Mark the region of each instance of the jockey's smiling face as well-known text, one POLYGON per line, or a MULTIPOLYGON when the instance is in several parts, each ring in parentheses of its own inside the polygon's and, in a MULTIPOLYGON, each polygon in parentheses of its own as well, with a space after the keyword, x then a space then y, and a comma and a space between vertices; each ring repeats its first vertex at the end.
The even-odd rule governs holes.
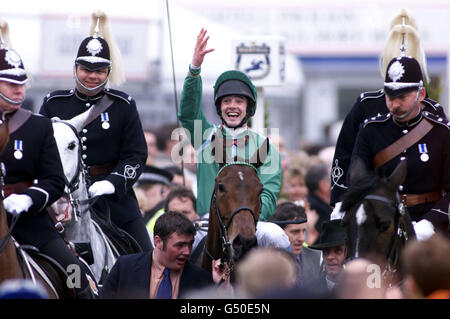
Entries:
POLYGON ((194 241, 194 235, 179 234, 174 231, 169 237, 165 243, 163 241, 159 236, 155 235, 154 239, 155 243, 155 250, 156 256, 159 262, 160 263, 171 270, 177 271, 182 269, 189 257, 192 250, 192 246, 194 241))
POLYGON ((222 117, 224 121, 228 127, 235 127, 240 124, 243 119, 244 119, 246 115, 247 107, 248 102, 246 97, 239 95, 229 95, 221 98, 221 111, 222 117))
MULTIPOLYGON (((5 81, 0 81, 0 93, 8 99, 15 101, 21 101, 25 98, 26 89, 24 84, 18 84, 12 83, 5 81)), ((0 111, 4 112, 5 111, 12 111, 16 110, 20 108, 21 104, 15 105, 8 102, 1 98, 0 101, 0 111)))

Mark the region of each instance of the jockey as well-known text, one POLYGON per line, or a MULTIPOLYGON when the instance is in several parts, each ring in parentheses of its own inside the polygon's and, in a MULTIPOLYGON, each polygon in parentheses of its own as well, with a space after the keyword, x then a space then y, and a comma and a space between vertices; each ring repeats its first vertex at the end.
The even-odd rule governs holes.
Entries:
POLYGON ((120 62, 119 52, 112 40, 106 15, 99 11, 92 14, 91 35, 83 40, 80 44, 74 65, 75 88, 67 90, 54 91, 46 96, 39 112, 48 118, 57 117, 63 120, 68 120, 86 111, 93 106, 98 106, 92 109, 97 116, 79 132, 84 145, 82 151, 82 157, 88 168, 89 179, 92 185, 88 188, 90 196, 103 196, 94 205, 94 209, 103 212, 110 210, 111 221, 130 234, 139 244, 144 251, 152 248, 149 236, 145 228, 135 195, 132 187, 142 172, 147 158, 147 147, 135 101, 128 94, 107 87, 108 83, 121 84, 124 80, 120 62))
MULTIPOLYGON (((64 189, 64 175, 59 154, 53 134, 52 124, 50 120, 21 108, 26 92, 26 84, 29 79, 20 56, 3 41, 4 37, 0 37, 0 101, 1 125, 7 122, 9 133, 9 141, 0 157, 0 161, 5 165, 2 171, 4 182, 3 192, 5 197, 3 203, 5 210, 9 213, 7 217, 10 225, 14 216, 19 216, 12 233, 15 239, 22 245, 31 245, 36 247, 40 252, 53 258, 68 272, 71 265, 78 265, 81 273, 80 287, 74 287, 78 298, 89 298, 93 297, 87 276, 75 255, 71 252, 52 222, 46 208, 62 196, 64 189)), ((1 26, 3 31, 7 29, 7 25, 4 21, 1 26)))
MULTIPOLYGON (((182 125, 190 134, 190 139, 197 155, 197 212, 201 218, 209 212, 211 199, 215 181, 219 168, 219 164, 215 162, 212 154, 213 142, 216 133, 220 131, 226 140, 233 140, 233 144, 226 149, 227 154, 235 158, 249 159, 263 143, 265 138, 248 127, 248 121, 255 113, 256 108, 257 90, 249 78, 242 72, 233 70, 222 73, 216 81, 214 88, 214 98, 216 110, 222 121, 222 125, 213 125, 207 121, 202 110, 202 80, 200 76, 201 66, 205 55, 215 49, 205 49, 210 36, 206 36, 206 30, 202 29, 198 35, 193 57, 183 88, 178 117, 182 125)), ((281 163, 279 154, 276 148, 271 145, 265 163, 256 170, 263 186, 261 197, 262 209, 258 220, 262 221, 266 220, 273 214, 280 189, 281 181, 281 163)))

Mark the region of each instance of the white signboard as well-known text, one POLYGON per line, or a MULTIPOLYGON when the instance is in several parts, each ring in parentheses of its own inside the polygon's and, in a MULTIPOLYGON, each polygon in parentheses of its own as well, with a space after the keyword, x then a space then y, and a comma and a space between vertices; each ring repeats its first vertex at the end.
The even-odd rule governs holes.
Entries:
POLYGON ((232 41, 232 61, 234 68, 243 72, 248 76, 257 87, 272 86, 278 86, 283 84, 285 80, 285 57, 284 42, 281 37, 271 36, 264 36, 256 37, 251 37, 239 38, 232 41))
MULTIPOLYGON (((88 35, 91 22, 90 17, 68 16, 45 16, 42 20, 42 32, 40 74, 44 76, 72 76, 72 70, 74 61, 77 54, 79 44, 88 35)), ((142 79, 146 77, 148 72, 147 43, 147 37, 149 21, 145 19, 110 19, 111 32, 117 45, 118 45, 122 58, 123 68, 128 79, 142 79)))

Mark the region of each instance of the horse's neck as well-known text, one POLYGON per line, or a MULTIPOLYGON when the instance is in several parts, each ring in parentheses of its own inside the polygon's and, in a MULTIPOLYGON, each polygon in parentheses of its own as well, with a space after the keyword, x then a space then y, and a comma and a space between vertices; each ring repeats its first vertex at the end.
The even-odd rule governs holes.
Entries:
MULTIPOLYGON (((23 276, 17 255, 15 246, 12 237, 10 237, 8 244, 2 252, 0 252, 0 282, 6 279, 15 278, 23 278, 23 276)), ((4 210, 3 202, 0 202, 0 242, 2 242, 7 234, 9 229, 8 227, 5 209, 4 210)))

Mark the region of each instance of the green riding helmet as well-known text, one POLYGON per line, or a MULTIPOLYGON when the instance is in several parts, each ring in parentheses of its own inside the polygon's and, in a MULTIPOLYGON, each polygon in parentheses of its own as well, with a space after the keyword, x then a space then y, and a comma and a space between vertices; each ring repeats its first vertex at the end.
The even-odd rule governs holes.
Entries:
POLYGON ((241 95, 247 97, 248 102, 246 119, 253 116, 256 110, 257 90, 252 82, 247 75, 240 71, 235 70, 231 70, 223 73, 218 77, 214 86, 214 99, 218 115, 221 117, 221 101, 222 97, 230 95, 241 95))

